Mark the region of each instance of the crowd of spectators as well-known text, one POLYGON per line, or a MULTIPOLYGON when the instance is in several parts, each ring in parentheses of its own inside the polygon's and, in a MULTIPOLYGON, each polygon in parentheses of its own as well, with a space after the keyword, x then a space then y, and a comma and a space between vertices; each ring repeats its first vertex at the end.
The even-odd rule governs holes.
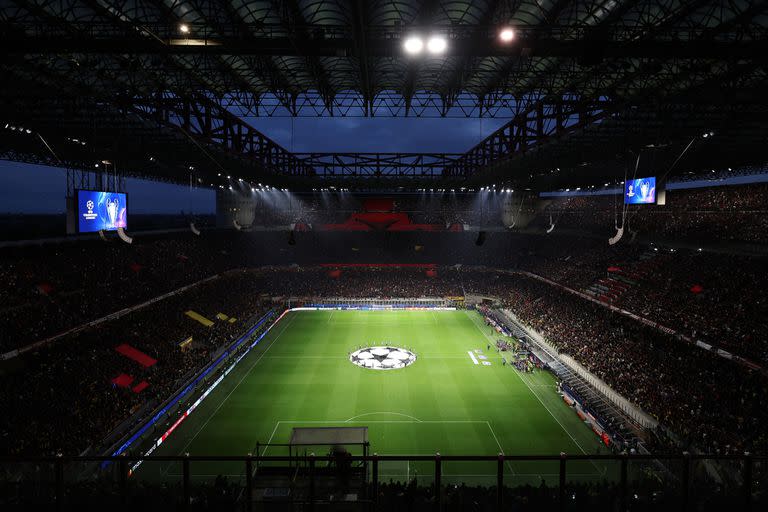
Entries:
POLYGON ((763 425, 768 419, 768 415, 760 399, 768 390, 768 379, 760 372, 751 370, 622 315, 556 287, 528 277, 516 275, 497 275, 489 280, 491 293, 504 298, 505 305, 530 327, 536 330, 558 349, 570 355, 632 402, 658 419, 661 423, 679 436, 686 447, 698 448, 711 453, 733 453, 745 450, 764 451, 768 442, 763 425))
POLYGON ((19 412, 0 423, 0 453, 77 453, 108 435, 119 424, 142 407, 158 403, 246 327, 242 321, 266 310, 265 294, 277 301, 315 297, 376 297, 383 298, 460 296, 471 294, 501 297, 505 305, 562 351, 569 354, 642 409, 655 416, 688 446, 718 453, 764 449, 768 440, 762 427, 768 416, 759 399, 768 391, 766 377, 676 338, 648 327, 552 285, 524 275, 461 267, 413 268, 302 267, 292 266, 233 271, 135 312, 58 340, 23 357, 25 369, 0 378, 0 408, 19 412), (158 360, 157 364, 145 370, 113 349, 124 342, 158 360), (151 385, 140 393, 110 385, 110 380, 120 373, 129 373, 151 385), (217 321, 212 328, 204 327, 182 314, 190 308, 211 319, 219 312, 238 318, 236 323, 217 321), (188 350, 180 350, 179 343, 191 335, 194 341, 188 350), (47 421, 50 417, 61 418, 54 426, 47 421))
POLYGON ((192 236, 138 239, 131 246, 118 242, 106 243, 99 241, 36 245, 5 248, 0 253, 0 324, 13 327, 0 330, 0 353, 27 345, 79 325, 176 289, 227 269, 242 266, 242 253, 232 249, 230 240, 223 234, 211 234, 204 240, 190 238, 192 236))
MULTIPOLYGON (((666 205, 631 205, 626 208, 625 227, 625 236, 630 236, 630 232, 636 232, 644 237, 671 240, 688 240, 699 243, 713 242, 728 243, 765 243, 768 239, 768 184, 746 185, 674 190, 667 191, 666 205)), ((621 195, 573 196, 551 200, 541 211, 532 225, 541 230, 548 229, 551 221, 557 228, 588 231, 607 237, 615 235, 615 228, 622 225, 624 207, 621 195)))
POLYGON ((119 425, 139 410, 152 407, 165 399, 193 374, 211 360, 214 353, 235 339, 249 326, 248 321, 266 312, 258 289, 253 289, 253 283, 235 272, 210 281, 116 319, 48 344, 20 358, 21 367, 0 377, 0 409, 14 413, 4 415, 0 423, 0 454, 77 454, 103 440, 119 425), (156 360, 156 364, 145 367, 117 352, 116 346, 127 344, 156 360), (207 328, 183 313, 192 310, 215 322, 207 328), (129 387, 112 385, 112 379, 123 373, 135 378, 129 387), (135 393, 131 387, 145 380, 149 386, 135 393), (216 318, 218 312, 236 318, 233 322, 216 318), (191 336, 192 342, 182 345, 191 336))
MULTIPOLYGON (((244 328, 242 320, 265 310, 260 293, 275 297, 427 297, 475 294, 500 296, 522 319, 680 436, 686 444, 719 453, 765 447, 766 439, 759 422, 767 419, 756 403, 767 389, 763 376, 674 337, 638 325, 598 305, 535 279, 464 267, 474 265, 530 272, 582 292, 617 267, 627 288, 611 303, 676 330, 680 335, 719 347, 763 365, 768 363, 765 259, 685 249, 672 250, 635 243, 605 244, 605 238, 511 232, 488 234, 481 244, 477 233, 297 233, 291 244, 285 233, 244 233, 208 232, 202 237, 137 238, 133 245, 94 241, 5 248, 0 251, 0 332, 0 353, 20 348, 216 274, 223 276, 120 318, 66 336, 20 357, 25 367, 0 377, 0 407, 21 413, 0 423, 0 450, 4 453, 75 453, 100 440, 133 413, 162 399, 244 328), (109 380, 126 369, 127 360, 113 350, 119 343, 128 343, 159 361, 147 370, 128 365, 137 380, 146 380, 151 386, 139 393, 109 385, 109 380), (189 308, 209 316, 221 311, 240 320, 206 329, 181 314, 189 308), (439 263, 440 267, 368 268, 347 267, 344 263, 439 263), (65 419, 54 430, 39 412, 65 419), (639 262, 654 261, 653 272, 634 272, 639 262), (188 351, 179 350, 178 342, 192 335, 195 342, 188 351), (258 267, 242 273, 231 269, 258 267), (326 268, 312 265, 338 262, 326 268)), ((762 241, 767 231, 756 224, 740 225, 743 215, 766 218, 765 185, 670 191, 667 206, 630 209, 630 226, 660 227, 659 233, 706 234, 709 240, 762 241), (728 219, 725 225, 697 232, 695 217, 728 219)), ((613 227, 613 198, 576 197, 552 202, 547 208, 557 225, 597 232, 596 225, 613 227)), ((425 208, 426 200, 395 200, 395 211, 409 211, 417 221, 448 222, 466 220, 448 216, 449 207, 425 208)), ((304 212, 330 211, 342 205, 333 196, 317 198, 304 212)), ((472 211, 467 198, 457 199, 453 212, 472 211)))
POLYGON ((696 341, 702 341, 764 365, 768 364, 768 340, 765 336, 768 320, 768 301, 765 294, 768 289, 768 275, 765 271, 765 258, 729 254, 707 253, 694 250, 680 250, 658 249, 650 260, 653 264, 653 270, 628 279, 631 284, 613 304, 670 327, 696 341))

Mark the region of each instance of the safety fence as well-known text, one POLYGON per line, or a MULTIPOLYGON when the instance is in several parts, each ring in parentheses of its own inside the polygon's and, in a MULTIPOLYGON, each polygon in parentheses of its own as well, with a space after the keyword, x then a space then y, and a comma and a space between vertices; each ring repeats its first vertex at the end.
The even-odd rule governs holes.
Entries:
POLYGON ((100 507, 141 509, 161 506, 181 510, 289 510, 338 509, 342 501, 344 510, 390 510, 409 503, 414 510, 458 510, 464 504, 474 503, 474 510, 510 510, 523 503, 538 510, 582 510, 589 506, 604 510, 720 510, 727 505, 739 510, 765 509, 767 493, 768 457, 747 455, 709 456, 683 454, 663 456, 637 455, 498 455, 476 456, 424 455, 309 455, 293 456, 176 456, 58 457, 36 458, 0 457, 0 504, 7 510, 38 505, 60 510, 98 503, 100 507), (705 462, 730 466, 733 481, 711 482, 703 466, 705 462), (533 483, 525 481, 519 471, 535 467, 540 474, 553 476, 533 483), (395 481, 389 473, 393 467, 405 467, 406 462, 413 469, 408 476, 395 481), (671 476, 661 480, 649 470, 661 461, 670 471, 671 476), (605 469, 588 478, 584 475, 586 466, 605 469), (129 469, 141 460, 145 464, 134 474, 129 469), (95 468, 86 476, 81 467, 95 468), (12 480, 2 475, 17 474, 12 480), (8 471, 11 467, 25 471, 8 471))

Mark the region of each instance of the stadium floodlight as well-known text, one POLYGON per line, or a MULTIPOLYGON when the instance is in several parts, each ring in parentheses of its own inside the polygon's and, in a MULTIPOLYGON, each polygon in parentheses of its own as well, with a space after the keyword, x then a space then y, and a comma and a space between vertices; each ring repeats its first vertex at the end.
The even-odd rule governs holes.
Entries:
POLYGON ((507 43, 511 42, 515 37, 515 33, 513 29, 509 27, 503 27, 499 33, 499 37, 502 42, 507 43))
POLYGON ((413 55, 419 54, 423 49, 424 44, 422 39, 417 36, 411 36, 407 38, 406 37, 403 47, 406 53, 413 55))
POLYGON ((429 53, 436 54, 441 54, 445 52, 447 48, 447 41, 444 37, 440 36, 432 36, 427 43, 427 49, 429 53))
POLYGON ((179 28, 180 32, 184 34, 188 34, 190 30, 189 26, 186 24, 183 23, 179 25, 179 28))

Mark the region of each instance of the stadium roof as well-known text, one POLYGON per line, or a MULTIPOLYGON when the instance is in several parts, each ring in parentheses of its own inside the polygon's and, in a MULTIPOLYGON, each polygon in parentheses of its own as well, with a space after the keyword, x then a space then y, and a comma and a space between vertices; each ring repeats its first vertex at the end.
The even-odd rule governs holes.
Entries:
POLYGON ((689 168, 761 163, 768 134, 765 121, 768 50, 768 2, 742 0, 476 0, 265 0, 0 0, 0 40, 4 55, 0 67, 0 129, 0 157, 89 169, 102 160, 114 162, 125 174, 209 186, 227 174, 255 181, 282 183, 348 182, 358 180, 413 184, 428 182, 479 185, 498 180, 531 184, 532 177, 551 177, 557 167, 587 179, 601 179, 629 154, 651 145, 670 148, 664 165, 694 138, 713 131, 717 144, 695 143, 686 159, 689 168), (292 155, 242 120, 254 116, 427 116, 508 118, 508 123, 466 155, 292 155), (409 55, 402 49, 406 37, 442 37, 448 43, 444 54, 409 55), (502 27, 512 27, 515 37, 506 44, 498 38, 502 27))

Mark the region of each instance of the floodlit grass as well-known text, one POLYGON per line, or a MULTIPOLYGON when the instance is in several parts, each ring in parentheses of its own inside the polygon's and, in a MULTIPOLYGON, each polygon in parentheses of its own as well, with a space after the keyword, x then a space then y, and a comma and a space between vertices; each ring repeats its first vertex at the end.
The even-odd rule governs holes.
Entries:
MULTIPOLYGON (((546 372, 522 374, 510 366, 503 366, 493 344, 498 335, 484 324, 479 314, 469 311, 303 311, 289 313, 162 446, 158 454, 239 455, 256 452, 257 443, 287 443, 294 426, 368 426, 371 453, 393 454, 494 455, 500 453, 537 455, 598 453, 600 441, 558 397, 553 377, 546 372), (415 363, 403 369, 383 371, 360 368, 349 361, 348 354, 361 346, 386 345, 408 348, 418 355, 415 363), (475 364, 467 352, 472 351, 481 364, 484 356, 489 365, 475 364)), ((444 463, 444 480, 494 485, 495 463, 444 463)), ((556 462, 507 462, 505 483, 536 483, 541 479, 556 479, 556 462)), ((382 463, 381 479, 403 480, 414 477, 428 481, 435 470, 433 463, 382 463)), ((588 479, 612 478, 604 463, 569 462, 568 473, 588 479)), ((242 464, 196 463, 192 475, 242 474, 242 464)), ((287 448, 261 446, 260 454, 287 455, 287 448)), ((178 475, 180 468, 172 465, 162 468, 166 476, 178 475)))

